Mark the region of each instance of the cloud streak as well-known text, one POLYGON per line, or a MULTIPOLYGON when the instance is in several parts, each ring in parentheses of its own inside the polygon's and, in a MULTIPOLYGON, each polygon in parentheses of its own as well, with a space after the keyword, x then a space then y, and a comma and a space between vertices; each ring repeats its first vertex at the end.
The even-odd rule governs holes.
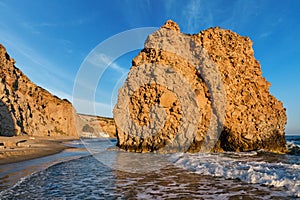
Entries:
POLYGON ((199 32, 200 29, 199 25, 210 26, 213 24, 213 16, 208 7, 206 6, 205 1, 197 0, 190 0, 186 5, 183 10, 181 15, 185 22, 185 24, 187 31, 191 33, 194 32, 199 32))
POLYGON ((40 53, 33 49, 32 46, 27 44, 18 34, 11 31, 4 24, 0 24, 0 42, 7 48, 8 54, 11 50, 15 53, 11 55, 17 62, 16 64, 32 81, 41 86, 45 85, 45 80, 51 80, 51 87, 55 91, 61 91, 54 94, 60 97, 60 94, 65 93, 62 91, 71 91, 70 85, 73 85, 74 78, 70 75, 61 69, 59 65, 50 61, 46 58, 40 53))
POLYGON ((111 117, 113 116, 112 112, 112 108, 113 106, 111 104, 99 102, 93 101, 88 100, 84 99, 73 98, 72 102, 78 114, 79 113, 94 115, 109 117, 111 117))
POLYGON ((10 47, 14 49, 33 63, 33 64, 38 65, 38 70, 42 69, 45 73, 41 75, 52 74, 55 76, 51 78, 60 77, 65 80, 66 79, 70 81, 74 80, 60 69, 61 68, 55 67, 59 65, 57 65, 52 63, 34 50, 33 48, 28 45, 19 38, 18 37, 13 35, 14 34, 4 33, 2 32, 1 37, 2 35, 1 39, 10 47))
POLYGON ((113 62, 112 58, 102 53, 94 53, 89 57, 88 62, 97 67, 99 67, 104 70, 108 67, 116 71, 117 72, 122 73, 122 74, 126 73, 126 70, 120 66, 115 62, 113 62))

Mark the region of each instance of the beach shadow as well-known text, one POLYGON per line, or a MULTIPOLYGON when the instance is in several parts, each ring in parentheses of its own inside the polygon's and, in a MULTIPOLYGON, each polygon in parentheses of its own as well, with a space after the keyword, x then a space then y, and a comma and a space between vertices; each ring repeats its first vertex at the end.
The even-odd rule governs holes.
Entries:
POLYGON ((12 136, 16 135, 16 133, 15 124, 10 111, 9 110, 6 104, 1 100, 0 101, 0 136, 12 136))

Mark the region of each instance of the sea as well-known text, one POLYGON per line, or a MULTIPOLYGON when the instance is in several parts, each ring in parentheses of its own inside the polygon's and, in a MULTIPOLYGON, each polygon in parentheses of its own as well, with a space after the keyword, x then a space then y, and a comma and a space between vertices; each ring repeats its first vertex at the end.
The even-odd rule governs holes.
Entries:
POLYGON ((178 153, 167 155, 126 153, 115 148, 116 139, 84 139, 66 144, 73 147, 58 154, 13 164, 0 165, 0 199, 134 199, 228 199, 232 200, 239 199, 300 199, 300 136, 286 136, 289 150, 289 154, 278 154, 261 151, 255 151, 239 153, 228 152, 224 153, 178 153))

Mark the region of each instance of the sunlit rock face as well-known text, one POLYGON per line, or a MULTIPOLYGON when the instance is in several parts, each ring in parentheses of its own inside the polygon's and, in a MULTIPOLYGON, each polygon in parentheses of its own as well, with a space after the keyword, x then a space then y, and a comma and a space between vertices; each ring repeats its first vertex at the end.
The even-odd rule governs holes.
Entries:
POLYGON ((117 129, 118 146, 125 150, 135 152, 151 152, 186 151, 190 152, 209 151, 219 152, 226 151, 248 151, 262 149, 277 152, 286 152, 286 145, 284 129, 287 120, 285 108, 281 102, 269 93, 270 83, 263 77, 259 62, 255 59, 251 40, 229 30, 224 30, 218 27, 205 30, 193 35, 182 34, 178 25, 174 22, 168 21, 165 25, 149 36, 145 43, 145 47, 133 60, 131 68, 124 86, 119 90, 118 102, 114 109, 114 117, 116 121, 117 129))
POLYGON ((79 136, 82 137, 90 137, 90 136, 99 138, 106 137, 115 138, 116 136, 116 128, 114 120, 115 119, 104 117, 87 115, 83 114, 77 114, 77 131, 79 136))
POLYGON ((66 100, 62 100, 55 96, 54 96, 44 89, 34 84, 14 65, 15 61, 7 53, 5 48, 0 43, 0 125, 0 135, 3 136, 26 135, 35 136, 57 136, 61 135, 68 136, 77 136, 75 121, 75 111, 71 103, 66 100))

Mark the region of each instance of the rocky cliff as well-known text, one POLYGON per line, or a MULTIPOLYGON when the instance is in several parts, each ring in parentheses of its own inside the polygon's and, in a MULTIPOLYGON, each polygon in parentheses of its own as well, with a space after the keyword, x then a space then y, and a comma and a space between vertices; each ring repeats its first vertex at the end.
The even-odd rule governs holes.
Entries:
POLYGON ((52 95, 47 91, 31 82, 15 65, 15 61, 7 53, 5 48, 0 44, 0 126, 0 136, 28 135, 33 136, 56 136, 60 135, 71 136, 77 136, 75 124, 75 111, 71 103, 66 100, 62 100, 57 97, 52 95))
POLYGON ((132 66, 125 83, 119 92, 118 102, 114 110, 114 116, 117 126, 117 135, 118 141, 117 146, 128 151, 141 152, 158 151, 168 146, 179 148, 186 146, 183 151, 195 152, 206 150, 218 152, 223 151, 248 151, 260 149, 278 152, 286 152, 286 146, 284 129, 287 119, 285 110, 282 103, 269 93, 270 83, 263 77, 259 62, 255 59, 251 40, 229 30, 224 30, 218 27, 205 30, 193 35, 182 34, 178 25, 174 22, 168 21, 164 26, 149 36, 145 43, 145 47, 133 61, 132 66), (202 148, 210 145, 209 149, 202 148))
POLYGON ((115 119, 103 117, 80 114, 77 114, 77 122, 78 128, 77 128, 79 136, 84 137, 109 137, 113 138, 116 137, 116 128, 114 120, 115 119))

